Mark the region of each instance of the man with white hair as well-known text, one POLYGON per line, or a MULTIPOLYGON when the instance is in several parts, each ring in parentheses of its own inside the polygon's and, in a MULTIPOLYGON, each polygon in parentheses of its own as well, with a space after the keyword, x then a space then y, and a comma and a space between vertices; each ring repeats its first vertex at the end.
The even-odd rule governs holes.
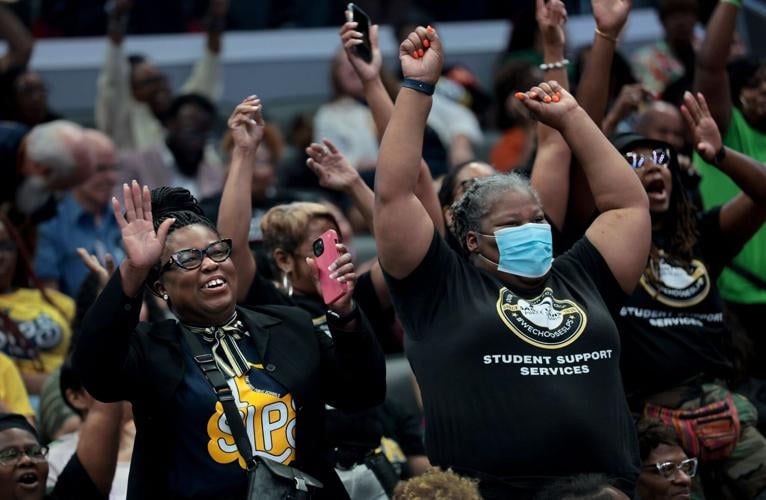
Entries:
POLYGON ((80 183, 89 177, 93 170, 94 164, 90 148, 87 144, 83 128, 72 122, 58 120, 34 127, 20 141, 14 164, 18 166, 9 177, 11 182, 4 191, 0 203, 8 201, 14 204, 16 211, 26 215, 38 214, 52 202, 52 192, 67 189, 80 183))
POLYGON ((107 255, 111 255, 118 265, 123 256, 120 229, 111 213, 110 200, 118 179, 116 150, 112 141, 103 132, 87 129, 82 132, 95 161, 95 168, 92 175, 69 191, 59 202, 56 216, 39 226, 37 248, 34 265, 36 274, 47 287, 51 287, 71 296, 75 296, 88 271, 78 254, 78 248, 83 248, 104 263, 107 255))

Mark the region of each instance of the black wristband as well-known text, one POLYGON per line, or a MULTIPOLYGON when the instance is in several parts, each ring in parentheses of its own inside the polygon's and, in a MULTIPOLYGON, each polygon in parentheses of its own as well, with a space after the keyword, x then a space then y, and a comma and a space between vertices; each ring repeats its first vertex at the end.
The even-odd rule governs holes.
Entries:
POLYGON ((327 311, 327 318, 329 323, 336 326, 344 326, 354 320, 358 318, 359 311, 355 301, 352 306, 352 310, 347 314, 343 316, 340 315, 336 312, 331 309, 327 311))
POLYGON ((415 79, 405 78, 402 83, 402 87, 409 88, 425 94, 429 96, 433 96, 435 89, 435 85, 426 83, 415 79))
POLYGON ((726 156, 725 146, 722 145, 718 152, 715 155, 712 161, 713 165, 717 166, 719 165, 725 160, 726 156))

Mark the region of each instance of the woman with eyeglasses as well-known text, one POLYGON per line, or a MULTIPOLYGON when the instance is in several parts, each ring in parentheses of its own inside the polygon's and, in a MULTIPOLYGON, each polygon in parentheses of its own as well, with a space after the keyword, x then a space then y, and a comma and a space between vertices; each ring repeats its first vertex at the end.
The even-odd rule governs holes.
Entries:
POLYGON ((735 182, 743 192, 724 205, 699 213, 688 199, 674 150, 668 144, 631 135, 617 136, 614 142, 643 184, 649 198, 653 229, 650 255, 639 285, 615 318, 620 329, 623 347, 622 372, 628 399, 636 411, 670 420, 672 410, 694 411, 723 401, 735 407, 727 412, 735 419, 728 442, 708 445, 729 448, 727 453, 710 453, 704 440, 705 426, 697 428, 702 460, 721 466, 744 498, 752 498, 766 489, 766 439, 755 429, 756 415, 753 407, 744 397, 730 392, 725 384, 734 377, 734 353, 729 330, 725 322, 723 305, 716 282, 719 275, 766 220, 766 167, 753 160, 722 145, 722 139, 702 94, 686 93, 682 111, 693 134, 697 152, 735 182), (741 465, 731 468, 732 461, 741 465))
POLYGON ((55 486, 52 490, 46 492, 46 480, 49 474, 48 447, 40 444, 37 432, 22 415, 10 413, 0 413, 0 498, 6 500, 108 500, 118 456, 120 431, 123 413, 122 405, 95 402, 82 425, 82 432, 76 450, 60 473, 55 486))
MULTIPOLYGON (((252 309, 237 308, 238 271, 230 258, 232 242, 220 235, 187 191, 180 188, 141 189, 135 180, 131 186, 124 185, 125 215, 116 199, 113 203, 127 257, 86 316, 73 363, 81 370, 85 387, 97 399, 106 401, 131 400, 137 429, 128 490, 128 499, 178 498, 183 499, 244 499, 249 478, 215 393, 192 355, 189 334, 208 351, 230 385, 255 453, 306 472, 324 482, 324 489, 312 492, 312 498, 345 498, 345 491, 323 453, 325 404, 346 409, 363 409, 382 402, 385 391, 384 358, 363 317, 356 312, 347 293, 334 303, 327 322, 332 336, 316 334, 309 314, 297 308, 265 306, 252 309), (165 300, 176 319, 150 324, 138 324, 141 293, 144 286, 165 300)), ((256 152, 261 127, 260 100, 247 99, 235 109, 230 121, 239 123, 252 140, 236 162, 256 152)))
MULTIPOLYGON (((726 384, 734 376, 732 344, 716 282, 722 270, 766 220, 766 167, 722 145, 721 136, 702 95, 686 93, 682 112, 693 134, 696 150, 740 186, 744 193, 723 205, 699 214, 688 198, 674 150, 669 144, 630 133, 616 136, 612 141, 647 192, 652 223, 652 246, 638 285, 613 316, 621 334, 622 353, 621 364, 622 377, 629 403, 635 412, 659 418, 685 429, 687 453, 699 456, 702 461, 721 468, 743 498, 753 498, 766 487, 766 441, 756 428, 756 409, 742 396, 730 392, 726 384), (708 427, 694 419, 696 410, 708 415, 708 427), (711 442, 704 435, 714 431, 719 438, 711 442)), ((543 199, 547 212, 562 221, 567 209, 560 200, 550 197, 543 199)), ((555 165, 542 165, 542 169, 556 169, 555 165)))
POLYGON ((696 457, 689 458, 681 446, 673 429, 659 421, 651 419, 641 419, 637 424, 638 435, 642 465, 640 475, 638 479, 636 491, 641 500, 670 500, 682 498, 690 498, 692 487, 692 480, 697 472, 698 461, 696 457))

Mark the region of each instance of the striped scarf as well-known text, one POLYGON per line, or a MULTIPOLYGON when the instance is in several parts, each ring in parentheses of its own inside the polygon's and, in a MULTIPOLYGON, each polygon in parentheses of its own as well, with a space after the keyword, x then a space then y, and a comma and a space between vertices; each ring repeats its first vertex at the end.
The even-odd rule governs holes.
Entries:
POLYGON ((250 335, 243 323, 238 319, 236 311, 225 324, 217 326, 203 327, 184 325, 190 331, 199 337, 205 342, 212 345, 211 350, 218 369, 229 378, 239 377, 247 373, 250 369, 250 364, 237 345, 237 341, 250 335))

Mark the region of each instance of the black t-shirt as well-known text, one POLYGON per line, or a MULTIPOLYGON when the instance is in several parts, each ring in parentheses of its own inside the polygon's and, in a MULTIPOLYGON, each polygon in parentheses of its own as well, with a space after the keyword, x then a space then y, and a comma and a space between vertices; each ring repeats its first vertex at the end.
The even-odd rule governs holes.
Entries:
MULTIPOLYGON (((720 229, 720 211, 714 208, 699 219, 699 240, 694 252, 695 257, 688 268, 672 265, 661 259, 659 269, 659 283, 653 283, 647 271, 616 317, 622 338, 622 370, 625 387, 630 399, 639 405, 643 397, 673 388, 700 375, 706 378, 727 377, 731 374, 730 351, 730 336, 723 319, 723 306, 716 284, 719 273, 738 250, 728 245, 720 229)), ((662 248, 658 235, 654 235, 655 244, 662 248)))
POLYGON ((45 496, 45 500, 105 500, 109 497, 100 493, 75 453, 72 456, 57 480, 56 484, 53 490, 45 496))
POLYGON ((394 305, 406 333, 405 349, 421 389, 426 420, 426 448, 432 464, 502 477, 551 477, 598 471, 620 479, 621 487, 628 489, 638 474, 638 450, 634 427, 624 395, 619 372, 620 345, 617 329, 609 311, 625 296, 601 255, 585 237, 569 251, 555 260, 550 274, 539 288, 522 292, 510 289, 507 285, 460 257, 436 233, 424 260, 406 279, 398 280, 386 275, 394 305))

